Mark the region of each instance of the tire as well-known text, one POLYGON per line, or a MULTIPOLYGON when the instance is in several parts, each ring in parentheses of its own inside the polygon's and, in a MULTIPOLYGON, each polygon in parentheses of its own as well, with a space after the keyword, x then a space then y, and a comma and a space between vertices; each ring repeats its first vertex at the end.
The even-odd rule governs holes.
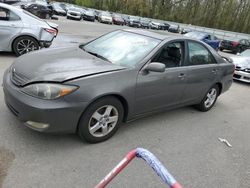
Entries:
POLYGON ((212 86, 206 94, 202 101, 198 104, 195 107, 199 110, 203 112, 209 111, 214 105, 216 103, 219 93, 219 88, 217 84, 213 86, 212 86), (210 95, 210 100, 208 96, 208 95, 210 95))
POLYGON ((38 50, 39 48, 39 44, 37 40, 31 37, 27 36, 23 36, 21 37, 17 37, 19 38, 15 39, 12 45, 13 49, 13 52, 18 56, 19 56, 31 51, 38 50))
POLYGON ((219 47, 219 50, 221 51, 225 50, 221 47, 219 47))
POLYGON ((113 97, 106 97, 98 100, 91 104, 85 111, 80 119, 78 127, 78 134, 80 138, 90 143, 95 143, 102 142, 108 139, 114 135, 118 129, 123 119, 124 113, 123 105, 121 103, 117 98, 113 97), (111 119, 112 116, 112 121, 111 119), (92 132, 91 130, 92 127, 92 132))

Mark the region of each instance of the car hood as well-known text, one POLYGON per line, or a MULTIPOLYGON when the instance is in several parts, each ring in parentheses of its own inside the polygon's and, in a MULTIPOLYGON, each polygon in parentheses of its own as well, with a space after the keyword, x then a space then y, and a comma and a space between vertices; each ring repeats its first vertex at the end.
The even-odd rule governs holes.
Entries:
POLYGON ((76 78, 88 76, 108 72, 117 71, 125 69, 125 67, 113 64, 98 58, 84 51, 78 47, 70 47, 50 49, 33 52, 22 56, 17 59, 13 64, 11 68, 12 75, 16 74, 19 81, 19 85, 23 86, 29 83, 36 82, 42 82, 46 81, 51 82, 62 82, 76 78))
POLYGON ((250 68, 250 57, 246 57, 237 56, 233 57, 229 57, 233 60, 233 62, 235 65, 236 66, 243 68, 250 68))

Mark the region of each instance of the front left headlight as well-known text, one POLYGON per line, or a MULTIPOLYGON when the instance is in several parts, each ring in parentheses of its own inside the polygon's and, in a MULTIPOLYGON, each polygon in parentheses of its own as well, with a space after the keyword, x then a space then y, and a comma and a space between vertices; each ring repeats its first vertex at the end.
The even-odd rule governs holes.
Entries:
POLYGON ((67 95, 75 91, 75 90, 79 88, 76 86, 59 84, 49 83, 36 83, 38 84, 33 84, 26 86, 22 89, 23 92, 34 97, 42 99, 56 99, 63 96, 67 95))

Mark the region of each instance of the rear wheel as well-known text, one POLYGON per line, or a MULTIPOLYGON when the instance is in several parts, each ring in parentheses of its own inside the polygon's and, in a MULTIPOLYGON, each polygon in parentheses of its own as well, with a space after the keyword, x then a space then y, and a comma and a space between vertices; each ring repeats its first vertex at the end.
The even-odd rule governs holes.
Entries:
POLYGON ((121 103, 117 98, 113 97, 106 97, 96 101, 92 104, 91 104, 89 108, 85 111, 80 120, 78 129, 78 133, 81 138, 90 143, 96 143, 104 141, 108 139, 113 136, 118 129, 121 122, 122 122, 124 111, 123 107, 121 103))
POLYGON ((31 51, 38 50, 39 48, 39 44, 34 38, 27 36, 22 36, 24 37, 20 37, 16 39, 15 40, 13 43, 13 49, 14 53, 18 56, 22 55, 31 51))
POLYGON ((201 102, 197 105, 195 107, 199 110, 203 112, 209 111, 214 105, 218 97, 219 93, 219 89, 218 85, 213 85, 215 86, 211 87, 201 102))

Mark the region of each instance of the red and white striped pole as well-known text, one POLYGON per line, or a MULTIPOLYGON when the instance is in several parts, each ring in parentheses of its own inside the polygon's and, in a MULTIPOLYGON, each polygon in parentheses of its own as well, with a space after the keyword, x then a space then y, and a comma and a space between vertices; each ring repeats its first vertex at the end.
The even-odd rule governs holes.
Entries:
POLYGON ((150 152, 149 151, 142 148, 138 148, 129 152, 126 156, 116 167, 112 169, 112 171, 105 176, 105 178, 94 188, 103 188, 111 182, 127 165, 136 157, 141 158, 147 162, 153 169, 161 178, 166 184, 170 186, 170 188, 182 188, 182 187, 167 170, 155 156, 150 152))

